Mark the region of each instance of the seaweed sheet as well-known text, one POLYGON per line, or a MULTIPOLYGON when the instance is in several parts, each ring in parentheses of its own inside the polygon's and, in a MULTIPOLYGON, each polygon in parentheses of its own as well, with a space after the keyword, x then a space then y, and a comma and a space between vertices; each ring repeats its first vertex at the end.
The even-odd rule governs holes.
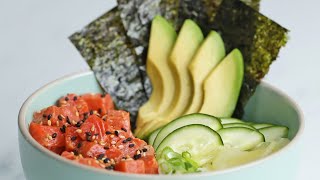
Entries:
POLYGON ((288 30, 282 27, 278 24, 241 2, 237 0, 224 0, 220 6, 215 18, 211 27, 221 33, 228 53, 233 49, 238 48, 242 52, 245 63, 245 75, 243 84, 237 106, 233 116, 236 117, 242 117, 244 107, 249 99, 253 94, 257 86, 261 80, 267 73, 272 62, 277 58, 280 48, 286 44, 288 30))
POLYGON ((270 65, 276 58, 280 49, 286 42, 286 38, 287 30, 256 11, 259 7, 260 0, 242 0, 244 4, 237 0, 198 0, 198 1, 186 0, 118 0, 118 7, 112 10, 94 21, 81 31, 72 35, 70 38, 72 42, 77 48, 95 73, 98 80, 105 91, 111 94, 119 108, 124 109, 130 112, 133 126, 139 108, 147 99, 151 92, 152 88, 145 69, 146 54, 148 46, 150 26, 152 20, 155 15, 160 14, 170 21, 178 31, 185 19, 191 19, 197 22, 202 29, 205 35, 212 29, 214 29, 221 33, 226 45, 226 49, 230 51, 234 48, 239 48, 244 55, 245 63, 245 76, 239 99, 234 116, 238 118, 242 116, 244 106, 261 80, 268 71, 270 65), (251 7, 246 6, 245 3, 251 7))
MULTIPOLYGON (((193 19, 201 27, 205 35, 211 31, 208 24, 212 24, 213 21, 218 8, 222 1, 223 0, 151 0, 117 0, 121 18, 128 35, 135 49, 138 56, 139 66, 144 84, 144 88, 149 98, 152 91, 152 86, 146 72, 146 57, 148 46, 149 34, 151 22, 155 15, 160 14, 173 24, 177 31, 180 29, 185 19, 193 19)), ((246 4, 258 10, 260 0, 243 0, 246 4)))
POLYGON ((147 99, 143 86, 139 70, 136 55, 133 47, 126 36, 126 32, 121 21, 119 12, 117 8, 114 8, 91 23, 82 30, 72 35, 70 39, 90 66, 103 89, 111 95, 118 108, 130 111, 132 128, 134 128, 137 112, 140 107, 147 99))

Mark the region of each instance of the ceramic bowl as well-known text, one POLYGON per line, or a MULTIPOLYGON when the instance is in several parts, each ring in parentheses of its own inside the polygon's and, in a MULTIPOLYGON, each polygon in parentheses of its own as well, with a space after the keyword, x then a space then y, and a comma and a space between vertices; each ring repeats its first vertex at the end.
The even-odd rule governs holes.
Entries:
POLYGON ((25 102, 21 108, 18 119, 19 131, 19 140, 20 154, 25 176, 27 180, 75 180, 73 179, 82 180, 115 180, 168 179, 176 180, 181 179, 185 180, 190 179, 214 180, 255 179, 263 180, 264 179, 293 179, 295 175, 295 170, 298 166, 299 157, 299 141, 304 125, 302 114, 297 105, 288 96, 271 86, 265 83, 261 83, 258 87, 255 93, 246 106, 245 111, 244 119, 256 122, 272 123, 286 126, 290 128, 289 137, 291 141, 288 145, 279 151, 265 158, 253 162, 229 169, 213 172, 200 173, 184 175, 144 175, 130 174, 94 168, 79 164, 63 158, 51 152, 43 147, 34 140, 29 133, 28 126, 32 119, 33 112, 54 104, 58 98, 68 93, 75 93, 80 94, 90 92, 101 92, 101 89, 92 72, 86 71, 67 76, 52 82, 44 86, 31 95, 25 102))

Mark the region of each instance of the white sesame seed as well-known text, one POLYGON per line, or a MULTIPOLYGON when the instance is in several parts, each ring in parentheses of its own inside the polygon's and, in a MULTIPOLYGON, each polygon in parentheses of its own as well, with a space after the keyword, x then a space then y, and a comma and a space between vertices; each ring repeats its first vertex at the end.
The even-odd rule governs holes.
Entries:
POLYGON ((78 109, 82 108, 82 105, 79 105, 75 107, 78 109))
POLYGON ((59 128, 59 124, 60 124, 58 120, 56 123, 56 124, 59 128))
POLYGON ((114 138, 114 135, 112 135, 109 137, 114 138))
POLYGON ((111 164, 115 164, 115 160, 113 159, 109 160, 111 161, 111 164))
POLYGON ((82 130, 81 129, 77 129, 76 132, 78 133, 82 133, 82 130))
POLYGON ((64 100, 65 101, 61 101, 60 104, 64 105, 68 103, 64 100))
POLYGON ((122 135, 118 136, 122 139, 125 139, 125 136, 122 135))
POLYGON ((95 140, 96 138, 96 136, 92 136, 92 140, 95 140))
POLYGON ((77 116, 79 116, 79 112, 77 110, 76 115, 77 116))
POLYGON ((95 132, 95 127, 93 125, 91 128, 92 133, 94 130, 95 132))
POLYGON ((48 120, 47 123, 50 127, 52 123, 51 124, 51 120, 48 120))
POLYGON ((106 144, 104 141, 100 141, 99 144, 103 146, 107 145, 106 144))
POLYGON ((98 144, 98 141, 96 140, 94 140, 94 143, 98 144))
POLYGON ((60 116, 61 116, 64 120, 65 116, 62 115, 62 113, 60 116))
POLYGON ((116 144, 116 141, 111 141, 112 146, 113 145, 116 144))
POLYGON ((123 149, 124 146, 123 145, 119 145, 118 147, 119 149, 123 149))
POLYGON ((143 157, 146 157, 146 153, 144 151, 142 154, 143 157))
POLYGON ((47 137, 50 141, 51 140, 53 139, 51 135, 47 135, 47 137))
POLYGON ((137 155, 141 154, 141 151, 139 150, 138 149, 136 153, 137 155))

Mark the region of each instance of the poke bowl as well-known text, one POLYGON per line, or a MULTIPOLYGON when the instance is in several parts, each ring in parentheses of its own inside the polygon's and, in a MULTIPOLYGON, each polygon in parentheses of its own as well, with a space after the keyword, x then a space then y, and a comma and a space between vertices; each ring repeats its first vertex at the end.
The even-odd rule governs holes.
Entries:
POLYGON ((215 179, 220 180, 243 179, 289 179, 295 176, 294 172, 298 165, 299 155, 299 142, 303 130, 304 124, 303 116, 297 104, 286 95, 263 81, 259 86, 253 96, 249 101, 245 108, 244 118, 257 123, 261 122, 282 125, 289 128, 288 138, 291 140, 287 145, 278 151, 268 156, 258 160, 238 166, 218 171, 187 174, 169 175, 145 175, 125 173, 114 171, 107 171, 104 169, 99 169, 73 162, 58 155, 43 147, 33 138, 29 132, 29 125, 32 120, 33 113, 39 110, 55 103, 57 99, 70 92, 79 94, 88 93, 101 93, 102 90, 92 71, 86 71, 63 77, 44 86, 31 95, 25 102, 21 108, 18 119, 19 133, 19 144, 21 160, 26 179, 35 180, 45 179, 49 180, 60 179, 77 179, 82 180, 89 179, 94 180, 111 179, 128 180, 143 179, 215 179))

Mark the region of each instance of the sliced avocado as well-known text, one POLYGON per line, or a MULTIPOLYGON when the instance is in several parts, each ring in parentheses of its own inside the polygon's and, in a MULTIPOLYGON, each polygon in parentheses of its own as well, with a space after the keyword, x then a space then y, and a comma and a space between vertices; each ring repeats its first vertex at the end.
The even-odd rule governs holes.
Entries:
POLYGON ((184 114, 189 114, 194 113, 199 111, 202 105, 203 99, 203 84, 204 80, 216 65, 224 58, 226 54, 223 41, 220 35, 215 31, 211 31, 201 45, 189 66, 188 67, 192 78, 193 86, 193 96, 190 105, 187 110, 184 114))
POLYGON ((230 117, 233 113, 239 96, 244 74, 244 67, 243 58, 241 52, 237 49, 235 49, 225 57, 222 61, 208 76, 205 80, 204 85, 204 99, 203 104, 199 112, 219 117, 230 117))
POLYGON ((170 102, 170 106, 161 114, 157 114, 157 118, 152 120, 142 130, 135 135, 140 138, 144 138, 153 131, 158 128, 164 125, 183 114, 189 104, 190 104, 193 93, 192 81, 190 73, 188 71, 188 66, 203 40, 204 37, 200 28, 196 23, 191 20, 187 19, 184 23, 180 31, 175 44, 171 53, 170 58, 169 64, 172 70, 175 83, 175 90, 171 92, 175 98, 170 102))
POLYGON ((137 132, 142 128, 145 123, 153 119, 158 113, 163 111, 168 108, 174 96, 175 84, 172 73, 169 67, 169 57, 174 44, 176 40, 177 35, 173 27, 167 20, 160 16, 156 16, 152 22, 148 53, 147 58, 147 72, 153 86, 153 90, 149 100, 141 107, 140 107, 137 120, 137 132))

